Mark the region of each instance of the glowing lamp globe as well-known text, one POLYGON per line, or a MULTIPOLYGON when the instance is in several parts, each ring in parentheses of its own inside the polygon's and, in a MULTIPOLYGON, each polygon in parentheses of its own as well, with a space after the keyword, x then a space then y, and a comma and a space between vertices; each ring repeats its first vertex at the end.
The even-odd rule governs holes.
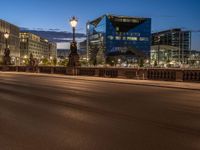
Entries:
POLYGON ((6 32, 4 35, 4 36, 7 40, 9 37, 9 33, 6 32))
POLYGON ((77 26, 78 22, 78 20, 74 17, 72 17, 71 21, 70 19, 70 23, 73 29, 74 28, 77 26))

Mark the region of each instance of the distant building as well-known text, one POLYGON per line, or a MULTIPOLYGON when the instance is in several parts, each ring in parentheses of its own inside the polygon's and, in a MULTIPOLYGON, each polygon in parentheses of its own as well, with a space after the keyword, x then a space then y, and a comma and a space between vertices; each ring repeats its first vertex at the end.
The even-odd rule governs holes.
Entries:
POLYGON ((179 60, 178 57, 179 53, 178 55, 179 48, 174 46, 166 45, 153 45, 155 46, 151 46, 151 57, 150 55, 151 64, 157 66, 155 65, 164 66, 170 65, 173 66, 178 65, 179 60), (159 54, 158 56, 158 52, 159 50, 159 54))
POLYGON ((130 17, 126 16, 104 15, 94 20, 87 23, 87 39, 88 51, 89 59, 91 64, 108 63, 115 60, 120 58, 122 61, 126 61, 128 59, 133 59, 144 56, 150 54, 151 36, 151 19, 149 18, 130 17))
MULTIPOLYGON (((71 50, 62 49, 58 49, 57 52, 57 58, 62 59, 68 59, 70 51, 71 50)), ((85 51, 81 51, 79 48, 78 53, 80 57, 80 59, 85 58, 87 58, 86 52, 85 51)))
POLYGON ((49 42, 49 56, 55 58, 57 58, 57 44, 53 42, 49 42))
POLYGON ((79 51, 86 53, 87 49, 87 40, 85 40, 81 42, 79 44, 78 42, 79 51))
POLYGON ((177 63, 187 63, 188 58, 191 47, 191 32, 189 31, 184 31, 178 28, 177 29, 165 30, 166 31, 157 32, 152 34, 152 45, 151 54, 155 55, 155 52, 157 56, 156 61, 161 62, 159 61, 164 59, 162 53, 162 51, 168 52, 172 54, 171 59, 177 63), (159 50, 160 46, 162 46, 162 50, 161 51, 159 50), (171 52, 169 48, 169 47, 171 47, 171 52), (161 53, 161 54, 159 53, 160 51, 161 53))
POLYGON ((19 36, 19 28, 16 26, 5 21, 0 19, 0 62, 2 62, 3 61, 4 51, 6 47, 4 35, 5 32, 9 33, 8 46, 10 50, 10 54, 12 63, 15 64, 19 64, 20 51, 19 36))
POLYGON ((188 61, 191 66, 195 66, 200 67, 200 51, 194 50, 193 49, 190 53, 188 61))
POLYGON ((70 51, 71 50, 63 49, 57 49, 57 57, 60 59, 64 59, 68 58, 70 51))
POLYGON ((55 57, 56 59, 57 55, 57 52, 56 43, 49 42, 48 40, 40 37, 34 34, 27 32, 23 32, 21 33, 20 34, 20 58, 29 57, 31 53, 32 54, 34 58, 38 59, 45 58, 55 57))
POLYGON ((83 59, 81 58, 87 59, 88 55, 87 57, 87 40, 83 40, 85 41, 79 43, 79 49, 78 50, 80 58, 83 59))

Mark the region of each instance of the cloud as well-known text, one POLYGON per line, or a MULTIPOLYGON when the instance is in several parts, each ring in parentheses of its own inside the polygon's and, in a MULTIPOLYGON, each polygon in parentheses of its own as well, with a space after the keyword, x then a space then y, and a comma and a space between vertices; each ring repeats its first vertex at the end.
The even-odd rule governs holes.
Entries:
POLYGON ((60 42, 58 43, 57 44, 57 49, 70 49, 70 42, 60 42))
POLYGON ((62 31, 59 29, 47 29, 50 31, 62 31))
MULTIPOLYGON (((61 42, 56 42, 57 44, 57 49, 70 49, 70 43, 72 39, 70 38, 54 38, 57 40, 61 40, 61 42)), ((85 40, 87 39, 84 37, 80 38, 76 38, 76 40, 78 44, 77 46, 78 46, 79 49, 79 43, 84 41, 85 40)))
MULTIPOLYGON (((39 31, 48 31, 61 32, 61 30, 57 28, 51 28, 47 29, 43 28, 30 28, 24 27, 20 27, 20 30, 23 31, 28 31, 32 30, 39 31)), ((64 32, 64 31, 63 30, 63 32, 64 32)))
MULTIPOLYGON (((62 41, 60 42, 65 41, 71 41, 72 40, 71 36, 70 38, 52 38, 57 41, 62 41)), ((84 42, 82 41, 86 40, 86 37, 77 37, 76 40, 78 43, 80 42, 84 42)))

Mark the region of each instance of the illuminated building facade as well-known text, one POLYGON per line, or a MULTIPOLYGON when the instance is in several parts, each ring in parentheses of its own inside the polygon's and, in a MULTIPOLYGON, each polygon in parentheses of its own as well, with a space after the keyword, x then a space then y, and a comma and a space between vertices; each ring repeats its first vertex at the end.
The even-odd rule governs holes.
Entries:
POLYGON ((56 43, 49 42, 48 40, 40 37, 34 34, 27 32, 22 32, 24 33, 20 33, 20 58, 29 57, 31 53, 32 54, 34 58, 38 59, 47 58, 47 59, 52 58, 57 58, 57 50, 56 43))
POLYGON ((165 55, 171 55, 171 60, 179 64, 184 63, 188 63, 188 58, 190 54, 191 46, 191 32, 189 31, 183 31, 183 30, 179 28, 174 28, 176 29, 172 29, 154 33, 152 35, 152 48, 151 53, 158 53, 155 55, 159 56, 157 58, 158 64, 163 63, 164 55, 162 55, 162 51, 165 51, 165 53, 170 53, 165 55), (163 50, 160 49, 160 46, 164 47, 168 47, 167 48, 163 48, 163 50), (171 47, 170 49, 168 48, 171 47))
POLYGON ((4 53, 4 51, 6 47, 6 42, 4 37, 4 33, 9 33, 8 44, 9 50, 10 48, 11 63, 14 64, 18 64, 19 62, 20 53, 19 36, 19 32, 20 32, 18 27, 5 21, 0 19, 0 61, 2 64, 4 53))
POLYGON ((104 15, 92 21, 87 23, 87 45, 88 55, 90 63, 95 65, 101 63, 109 63, 109 61, 115 61, 120 58, 122 61, 124 60, 137 58, 137 56, 147 56, 150 54, 151 38, 151 19, 149 18, 127 17, 127 16, 104 15))

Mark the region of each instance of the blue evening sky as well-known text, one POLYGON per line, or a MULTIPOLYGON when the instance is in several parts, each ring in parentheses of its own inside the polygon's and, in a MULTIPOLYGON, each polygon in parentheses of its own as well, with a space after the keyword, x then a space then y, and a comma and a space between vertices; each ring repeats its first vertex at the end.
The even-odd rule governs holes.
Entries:
MULTIPOLYGON (((1 4, 0 14, 0 18, 8 21, 21 27, 25 27, 29 28, 56 29, 67 31, 71 31, 68 21, 70 17, 74 15, 79 18, 78 32, 85 32, 85 24, 86 22, 104 14, 109 13, 119 15, 150 17, 152 18, 152 31, 158 31, 171 28, 180 27, 189 30, 200 30, 200 0, 2 0, 0 6, 1 4)), ((193 48, 200 50, 200 33, 193 33, 193 48)))

